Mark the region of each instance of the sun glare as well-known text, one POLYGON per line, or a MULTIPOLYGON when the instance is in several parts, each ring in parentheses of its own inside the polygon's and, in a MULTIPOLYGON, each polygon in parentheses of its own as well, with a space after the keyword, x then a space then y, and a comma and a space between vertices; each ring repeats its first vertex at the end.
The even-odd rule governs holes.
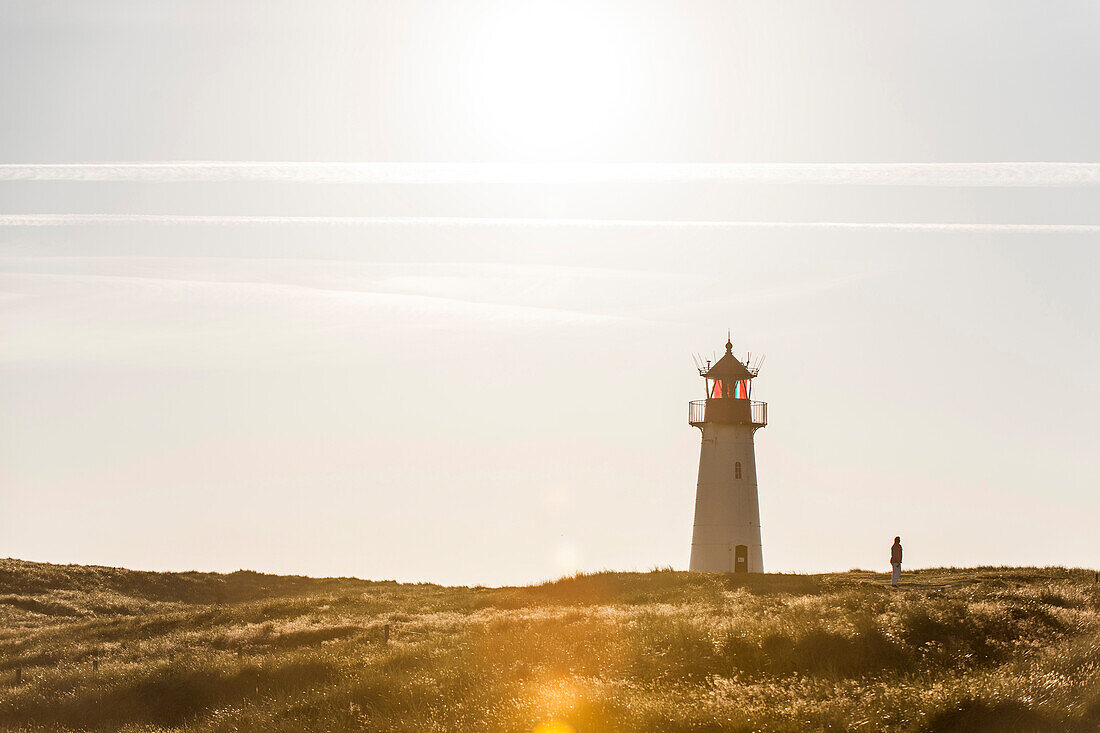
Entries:
POLYGON ((579 548, 573 540, 569 538, 564 538, 558 542, 554 550, 554 564, 557 572, 566 575, 575 573, 580 570, 581 562, 581 557, 579 548))
POLYGON ((558 720, 548 720, 540 723, 533 729, 532 733, 574 733, 574 728, 566 722, 558 720))
POLYGON ((633 53, 621 20, 589 4, 573 2, 532 2, 495 6, 493 13, 485 17, 470 39, 467 97, 472 120, 504 155, 519 160, 579 160, 595 158, 614 138, 615 130, 629 121, 629 97, 634 86, 633 53))
POLYGON ((538 690, 532 702, 543 719, 532 731, 532 733, 574 733, 574 728, 564 719, 574 712, 581 701, 581 691, 575 681, 570 679, 547 680, 538 690))

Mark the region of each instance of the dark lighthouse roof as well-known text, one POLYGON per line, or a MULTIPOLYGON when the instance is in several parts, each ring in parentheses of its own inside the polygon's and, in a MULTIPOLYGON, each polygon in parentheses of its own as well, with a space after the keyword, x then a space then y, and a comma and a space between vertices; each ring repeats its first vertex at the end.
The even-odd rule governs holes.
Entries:
POLYGON ((732 341, 726 341, 726 353, 706 372, 702 376, 708 379, 716 379, 731 382, 752 378, 756 376, 746 368, 732 353, 732 341))

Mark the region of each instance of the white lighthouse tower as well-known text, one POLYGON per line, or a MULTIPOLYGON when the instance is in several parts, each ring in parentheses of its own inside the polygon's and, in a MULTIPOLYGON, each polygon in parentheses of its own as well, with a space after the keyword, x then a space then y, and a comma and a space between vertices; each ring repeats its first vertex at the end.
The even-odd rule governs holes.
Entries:
POLYGON ((705 381, 707 399, 689 402, 689 424, 701 430, 701 445, 694 524, 689 570, 707 572, 763 572, 763 566, 754 442, 754 432, 767 423, 767 403, 751 401, 752 381, 758 370, 744 364, 733 355, 731 340, 726 342, 726 353, 714 364, 698 370, 705 381))

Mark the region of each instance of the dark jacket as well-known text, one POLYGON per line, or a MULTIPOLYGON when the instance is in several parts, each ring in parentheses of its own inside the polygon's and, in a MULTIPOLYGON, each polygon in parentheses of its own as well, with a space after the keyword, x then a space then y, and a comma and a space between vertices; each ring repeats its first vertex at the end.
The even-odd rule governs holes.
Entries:
POLYGON ((902 557, 903 549, 901 543, 894 543, 891 548, 891 556, 890 560, 891 564, 900 564, 902 561, 902 557))

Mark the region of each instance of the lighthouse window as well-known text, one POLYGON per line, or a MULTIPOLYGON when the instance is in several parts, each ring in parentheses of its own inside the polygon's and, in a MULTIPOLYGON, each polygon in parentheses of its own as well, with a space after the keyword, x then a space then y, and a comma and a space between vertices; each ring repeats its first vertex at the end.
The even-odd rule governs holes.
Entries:
POLYGON ((735 479, 741 479, 742 475, 741 462, 735 462, 735 479))

